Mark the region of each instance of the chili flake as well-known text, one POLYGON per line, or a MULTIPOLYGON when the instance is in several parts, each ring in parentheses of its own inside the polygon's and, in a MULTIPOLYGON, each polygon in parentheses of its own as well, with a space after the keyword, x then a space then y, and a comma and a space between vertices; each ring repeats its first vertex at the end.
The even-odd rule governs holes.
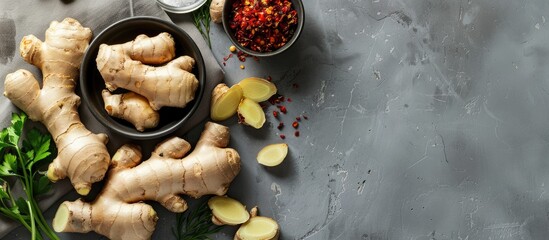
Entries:
POLYGON ((282 122, 281 121, 277 127, 280 131, 284 126, 284 123, 282 122))
POLYGON ((294 134, 295 137, 299 137, 300 136, 300 132, 299 131, 295 131, 294 134))
POLYGON ((229 27, 234 31, 235 37, 240 45, 257 52, 270 52, 280 48, 286 44, 293 35, 297 25, 297 12, 292 5, 291 0, 237 0, 232 5, 229 27))
POLYGON ((285 139, 286 137, 284 134, 280 134, 279 136, 281 139, 285 139))
POLYGON ((296 130, 298 128, 299 124, 297 121, 295 121, 292 123, 292 128, 293 126, 296 130))
POLYGON ((279 111, 285 114, 287 113, 287 110, 285 106, 280 105, 276 106, 281 110, 279 111))
POLYGON ((272 113, 275 118, 278 118, 278 113, 279 115, 278 111, 273 111, 272 113))

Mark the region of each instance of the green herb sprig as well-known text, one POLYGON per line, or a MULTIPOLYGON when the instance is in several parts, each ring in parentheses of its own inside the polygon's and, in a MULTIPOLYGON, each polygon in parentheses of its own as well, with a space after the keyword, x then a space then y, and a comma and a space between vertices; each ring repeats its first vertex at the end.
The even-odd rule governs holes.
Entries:
POLYGON ((210 30, 210 25, 211 19, 209 11, 211 0, 207 0, 206 3, 192 13, 193 22, 194 24, 200 32, 202 36, 206 41, 207 42, 210 49, 211 49, 211 43, 209 34, 210 30))
POLYGON ((50 144, 51 140, 50 135, 46 135, 34 128, 25 133, 24 139, 22 138, 24 134, 23 130, 27 117, 24 113, 18 114, 12 114, 11 126, 3 129, 0 133, 0 213, 8 218, 18 222, 31 232, 31 239, 43 239, 42 233, 49 239, 59 240, 54 232, 48 225, 40 209, 36 200, 37 197, 46 193, 51 190, 51 184, 47 177, 39 171, 39 167, 44 164, 49 162, 53 159, 52 152, 56 152, 53 144, 50 144), (14 195, 8 182, 16 179, 22 186, 25 196, 23 197, 14 195))
POLYGON ((218 232, 222 229, 222 226, 217 226, 213 224, 211 220, 212 216, 211 210, 209 208, 206 201, 193 210, 187 210, 186 212, 177 214, 177 222, 175 228, 172 228, 172 232, 176 240, 205 240, 210 239, 209 236, 218 232))

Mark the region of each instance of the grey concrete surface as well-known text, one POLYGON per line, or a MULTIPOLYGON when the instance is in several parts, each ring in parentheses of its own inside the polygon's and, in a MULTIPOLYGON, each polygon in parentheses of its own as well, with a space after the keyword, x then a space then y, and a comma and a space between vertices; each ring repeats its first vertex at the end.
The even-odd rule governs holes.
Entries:
MULTIPOLYGON (((360 239, 364 240, 405 239, 421 240, 434 239, 470 240, 477 239, 549 239, 549 91, 549 22, 549 2, 545 0, 458 0, 454 1, 424 0, 405 1, 401 0, 304 0, 306 15, 305 31, 294 47, 280 56, 242 63, 232 57, 224 67, 226 82, 232 84, 247 76, 272 76, 282 94, 292 99, 282 120, 288 125, 296 115, 305 114, 310 118, 300 125, 301 137, 295 138, 289 125, 282 131, 277 130, 278 120, 269 116, 265 128, 256 130, 238 125, 235 120, 225 122, 232 130, 231 144, 242 155, 242 171, 232 185, 229 194, 250 206, 258 205, 262 214, 273 217, 281 224, 281 239, 360 239), (281 141, 279 133, 286 134, 291 153, 281 167, 262 168, 255 161, 255 154, 265 144, 281 141)), ((0 3, 0 72, 2 76, 20 67, 30 68, 17 55, 13 45, 24 35, 31 33, 41 36, 49 21, 71 15, 88 23, 102 23, 136 14, 165 16, 151 0, 113 1, 109 7, 81 0, 65 1, 44 1, 0 3)), ((213 53, 220 63, 228 53, 229 42, 219 24, 211 28, 213 53)), ((154 205, 161 215, 154 239, 171 239, 170 229, 175 217, 158 205, 154 205)), ((63 239, 102 239, 99 235, 91 234, 61 234, 63 239)), ((19 228, 4 239, 27 239, 28 235, 19 228)), ((235 229, 228 227, 214 239, 231 239, 235 229)), ((13 109, 0 97, 1 114, 5 115, 13 109)), ((199 126, 187 135, 192 142, 200 131, 199 126)), ((75 200, 77 196, 70 192, 62 200, 75 200)), ((45 215, 53 217, 58 201, 45 215)), ((182 21, 180 16, 170 15, 176 21, 182 21)), ((99 30, 107 25, 90 26, 99 30)), ((2 116, 1 124, 6 125, 6 117, 2 116)))

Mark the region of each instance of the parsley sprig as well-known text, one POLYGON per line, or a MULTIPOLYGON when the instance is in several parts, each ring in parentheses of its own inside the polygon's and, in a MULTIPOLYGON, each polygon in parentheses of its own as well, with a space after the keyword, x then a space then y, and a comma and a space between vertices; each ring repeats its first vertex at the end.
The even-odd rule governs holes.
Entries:
POLYGON ((173 234, 177 240, 205 240, 210 239, 209 236, 218 232, 222 229, 222 226, 217 226, 213 224, 211 220, 212 216, 211 210, 209 208, 206 201, 195 209, 191 210, 187 210, 186 212, 177 214, 177 220, 176 227, 171 229, 173 234))
POLYGON ((53 157, 51 153, 55 153, 55 145, 51 144, 51 139, 50 135, 43 134, 34 128, 25 133, 23 130, 27 117, 24 113, 18 114, 12 114, 11 126, 3 129, 0 133, 0 213, 8 218, 20 223, 31 232, 31 238, 39 240, 43 238, 43 234, 50 239, 58 240, 59 239, 54 232, 48 225, 37 203, 36 198, 46 193, 52 188, 49 179, 39 170, 43 164, 51 162, 53 157), (21 185, 24 192, 24 196, 18 196, 12 192, 9 182, 14 182, 21 185))

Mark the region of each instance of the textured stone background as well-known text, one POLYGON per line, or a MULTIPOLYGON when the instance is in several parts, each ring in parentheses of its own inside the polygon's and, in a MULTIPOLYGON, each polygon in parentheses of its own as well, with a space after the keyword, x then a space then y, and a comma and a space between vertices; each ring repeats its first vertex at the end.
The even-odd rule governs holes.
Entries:
MULTIPOLYGON (((469 240, 476 239, 546 239, 549 234, 549 124, 549 44, 549 2, 545 0, 456 0, 452 1, 430 0, 304 0, 306 15, 305 29, 300 39, 291 50, 277 57, 245 62, 246 70, 239 69, 240 62, 230 59, 224 68, 227 82, 234 83, 247 76, 272 76, 281 93, 293 99, 287 105, 289 113, 281 118, 287 123, 298 114, 306 113, 310 120, 302 122, 300 138, 293 137, 290 128, 284 129, 290 148, 290 155, 281 167, 268 169, 255 164, 255 155, 262 145, 279 141, 276 120, 269 116, 266 127, 258 131, 237 125, 234 121, 225 122, 232 130, 232 146, 241 152, 243 163, 241 173, 233 184, 229 195, 241 200, 249 206, 258 205, 264 215, 276 218, 282 227, 282 239, 412 239, 416 240, 441 239, 469 240)), ((41 37, 49 21, 73 15, 94 29, 94 33, 116 20, 135 14, 166 17, 151 0, 115 1, 107 5, 88 1, 10 1, 0 3, 0 76, 21 67, 29 68, 16 53, 15 46, 23 35, 31 33, 41 37)), ((228 51, 229 42, 220 26, 213 26, 211 32, 213 52, 220 63, 228 51)), ((161 218, 154 239, 169 239, 174 216, 155 204, 161 218)), ((62 234, 63 239, 102 239, 94 234, 62 234)), ((27 239, 28 235, 19 228, 5 239, 27 239)), ((13 109, 1 96, 0 112, 5 115, 13 109)), ((215 238, 231 239, 235 228, 228 228, 215 238)), ((199 128, 189 133, 189 139, 196 139, 199 128)), ((77 196, 72 192, 63 200, 74 200, 77 196)), ((46 214, 52 218, 58 202, 46 214)), ((6 125, 6 115, 0 124, 6 125)), ((181 17, 173 16, 177 22, 181 17)))

